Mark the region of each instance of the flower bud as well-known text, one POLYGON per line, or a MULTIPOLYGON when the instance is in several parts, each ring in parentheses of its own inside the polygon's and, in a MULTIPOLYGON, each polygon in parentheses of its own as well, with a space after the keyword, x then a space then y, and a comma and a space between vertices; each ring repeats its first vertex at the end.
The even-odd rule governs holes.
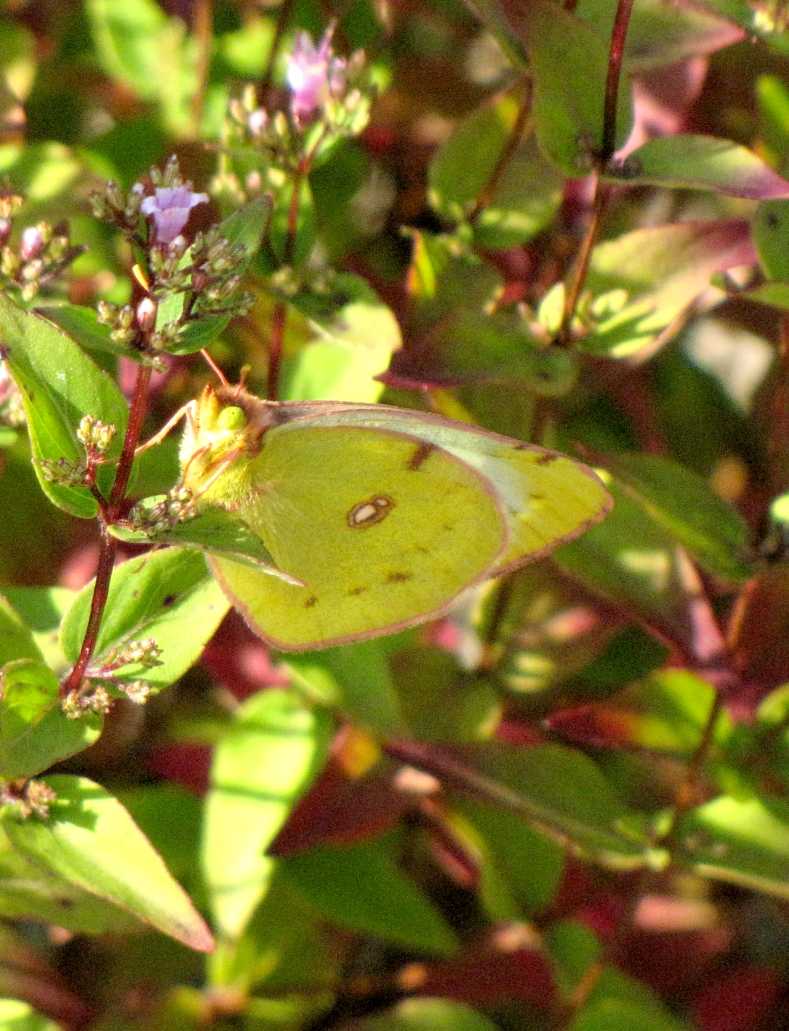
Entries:
POLYGON ((157 302, 151 296, 144 296, 137 305, 136 314, 136 320, 138 328, 144 333, 149 333, 155 328, 158 310, 157 302))

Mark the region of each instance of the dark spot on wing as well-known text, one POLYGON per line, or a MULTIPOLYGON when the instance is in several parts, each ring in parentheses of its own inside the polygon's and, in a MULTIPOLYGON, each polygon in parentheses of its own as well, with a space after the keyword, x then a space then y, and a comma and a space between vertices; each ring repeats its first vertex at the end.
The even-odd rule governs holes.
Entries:
POLYGON ((310 608, 316 605, 318 601, 317 597, 313 595, 307 598, 304 603, 304 608, 310 608))
POLYGON ((436 446, 429 442, 423 440, 417 447, 411 456, 407 464, 407 469, 411 471, 415 471, 419 469, 433 451, 436 450, 436 446))
POLYGON ((541 455, 537 460, 536 464, 540 466, 546 466, 552 463, 558 459, 558 455, 550 452, 546 452, 541 455))
POLYGON ((352 588, 347 591, 347 595, 350 597, 355 597, 361 595, 368 589, 364 586, 357 586, 352 588))
POLYGON ((387 574, 386 581, 388 583, 403 583, 408 581, 413 578, 413 574, 409 572, 399 571, 392 571, 387 574))
POLYGON ((168 594, 163 598, 161 603, 163 607, 170 607, 175 601, 178 595, 172 594, 168 594))
POLYGON ((766 220, 767 224, 770 228, 777 228, 780 221, 778 215, 773 211, 768 211, 766 216, 766 220))

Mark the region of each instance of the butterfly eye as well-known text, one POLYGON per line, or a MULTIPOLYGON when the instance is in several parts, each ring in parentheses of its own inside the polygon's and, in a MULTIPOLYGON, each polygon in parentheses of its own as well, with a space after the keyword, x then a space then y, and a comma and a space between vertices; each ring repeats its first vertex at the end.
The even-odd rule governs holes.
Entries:
POLYGON ((230 405, 223 408, 219 414, 217 421, 217 428, 224 430, 239 430, 246 426, 247 422, 246 416, 242 408, 230 405))

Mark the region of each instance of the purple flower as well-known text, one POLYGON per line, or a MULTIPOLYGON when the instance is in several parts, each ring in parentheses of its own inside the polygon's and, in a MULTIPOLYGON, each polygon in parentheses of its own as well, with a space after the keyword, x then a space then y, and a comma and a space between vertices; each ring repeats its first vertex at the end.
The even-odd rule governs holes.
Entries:
POLYGON ((303 123, 313 117, 328 97, 340 93, 346 84, 346 63, 344 59, 334 56, 331 46, 332 28, 328 28, 317 48, 308 32, 301 32, 297 34, 293 50, 287 65, 287 82, 291 92, 291 111, 297 123, 303 123))
POLYGON ((208 202, 208 195, 204 193, 194 193, 187 185, 173 188, 157 188, 153 196, 146 196, 141 203, 140 210, 144 215, 152 217, 155 228, 154 236, 157 243, 170 244, 180 233, 188 221, 191 209, 199 204, 208 202))

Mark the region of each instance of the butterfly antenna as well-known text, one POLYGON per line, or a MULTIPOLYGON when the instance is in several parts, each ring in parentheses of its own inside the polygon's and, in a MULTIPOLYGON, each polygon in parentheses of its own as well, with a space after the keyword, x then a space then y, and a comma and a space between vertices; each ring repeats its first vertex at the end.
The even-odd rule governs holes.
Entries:
POLYGON ((206 349, 204 348, 199 352, 209 367, 219 380, 221 385, 229 389, 230 385, 223 372, 206 349))

